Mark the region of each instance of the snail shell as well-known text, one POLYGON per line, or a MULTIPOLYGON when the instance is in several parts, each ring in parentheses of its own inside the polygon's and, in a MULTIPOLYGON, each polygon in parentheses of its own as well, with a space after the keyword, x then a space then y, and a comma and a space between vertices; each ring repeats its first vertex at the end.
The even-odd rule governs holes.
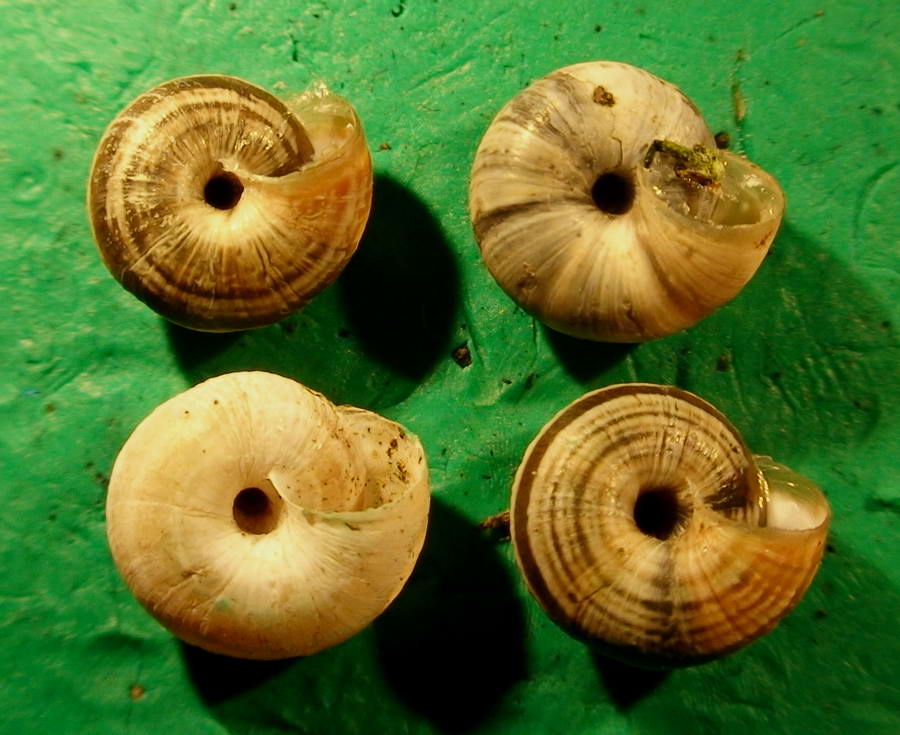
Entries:
POLYGON ((672 666, 698 663, 731 652, 771 630, 800 599, 818 570, 829 525, 830 508, 819 488, 771 459, 751 454, 732 425, 709 403, 676 387, 626 383, 585 394, 554 417, 528 447, 515 479, 511 505, 511 532, 517 560, 532 593, 557 624, 609 654, 639 665, 672 666))
POLYGON ((369 213, 372 196, 371 160, 360 121, 349 103, 320 85, 286 103, 244 80, 220 75, 182 77, 163 84, 135 99, 108 127, 95 154, 89 184, 88 208, 94 236, 105 264, 124 287, 165 317, 184 326, 203 331, 229 331, 267 325, 299 309, 337 277, 355 251, 369 213))
POLYGON ((262 372, 231 373, 207 381, 163 403, 139 424, 118 455, 110 479, 107 506, 108 538, 115 564, 139 602, 177 637, 213 652, 244 658, 273 659, 310 654, 344 641, 370 623, 398 594, 410 574, 423 543, 430 500, 427 469, 421 443, 399 425, 365 410, 331 404, 326 398, 289 379, 262 372))
POLYGON ((678 88, 640 69, 616 62, 589 62, 562 68, 533 83, 508 103, 491 123, 475 155, 470 184, 470 215, 483 260, 498 283, 519 306, 554 329, 581 338, 618 342, 638 342, 668 335, 692 325, 738 294, 760 265, 778 229, 785 204, 776 180, 741 156, 715 150, 714 138, 698 111, 678 88))

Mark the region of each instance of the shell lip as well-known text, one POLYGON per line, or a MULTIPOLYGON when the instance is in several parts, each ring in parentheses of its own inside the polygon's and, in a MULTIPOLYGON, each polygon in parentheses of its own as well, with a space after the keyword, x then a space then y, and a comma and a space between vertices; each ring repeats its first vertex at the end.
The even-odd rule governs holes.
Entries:
MULTIPOLYGON (((756 194, 755 203, 759 214, 751 221, 733 222, 718 222, 711 218, 702 216, 679 210, 651 181, 651 168, 645 163, 637 165, 635 169, 636 187, 637 192, 646 192, 652 195, 654 201, 658 201, 665 205, 665 210, 677 221, 688 227, 699 227, 718 232, 731 231, 744 231, 763 227, 774 222, 776 229, 782 221, 787 197, 776 178, 748 159, 730 151, 718 151, 726 167, 737 164, 753 172, 748 175, 756 194)), ((746 186, 740 190, 746 195, 746 186)), ((648 143, 648 150, 653 145, 648 143)))

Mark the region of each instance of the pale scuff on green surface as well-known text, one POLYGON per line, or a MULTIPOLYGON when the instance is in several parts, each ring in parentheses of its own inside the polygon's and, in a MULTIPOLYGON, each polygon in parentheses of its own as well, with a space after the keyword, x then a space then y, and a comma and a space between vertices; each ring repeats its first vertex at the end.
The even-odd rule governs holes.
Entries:
POLYGON ((14 733, 565 733, 569 735, 628 733, 884 733, 900 732, 900 557, 898 457, 898 166, 898 7, 894 2, 698 3, 538 3, 416 0, 299 2, 249 0, 139 3, 111 0, 83 3, 0 1, 3 108, 0 113, 0 290, 3 356, 0 384, 0 546, 4 567, 0 588, 0 731, 14 733), (291 375, 332 398, 384 412, 422 437, 430 460, 435 498, 431 534, 417 572, 389 612, 355 639, 309 659, 267 664, 214 659, 180 645, 135 603, 112 567, 104 538, 105 481, 117 451, 137 422, 161 401, 207 376, 250 367, 291 375), (803 603, 775 632, 729 659, 670 674, 633 672, 597 658, 550 623, 526 593, 506 546, 476 524, 506 506, 511 477, 529 439, 559 408, 590 388, 635 380, 676 384, 699 394, 728 414, 754 451, 771 455, 820 482, 834 507, 833 535, 821 572, 803 603), (583 343, 550 333, 514 307, 481 266, 465 212, 468 170, 480 135, 499 108, 527 83, 563 65, 600 58, 628 61, 679 85, 702 110, 711 128, 780 180, 789 200, 785 223, 758 275, 735 301, 685 333, 637 347, 583 343), (169 326, 118 286, 97 257, 83 208, 90 158, 106 124, 134 96, 171 77, 204 72, 236 74, 277 92, 298 90, 321 78, 354 102, 367 129, 376 167, 375 208, 359 252, 343 276, 303 312, 267 329, 229 336, 199 335, 169 326), (465 342, 473 362, 461 368, 451 354, 465 342))

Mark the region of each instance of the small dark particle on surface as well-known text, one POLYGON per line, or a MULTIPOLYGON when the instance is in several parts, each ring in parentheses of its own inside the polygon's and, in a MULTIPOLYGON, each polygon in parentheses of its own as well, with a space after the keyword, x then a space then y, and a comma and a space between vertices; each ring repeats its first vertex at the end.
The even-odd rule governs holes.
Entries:
POLYGON ((596 24, 594 27, 594 32, 597 33, 601 32, 603 30, 603 26, 600 24, 596 24))
POLYGON ((720 372, 724 372, 728 371, 731 367, 731 357, 729 353, 723 353, 718 356, 716 363, 716 370, 720 372))
POLYGON ((880 325, 882 329, 889 329, 891 325, 890 321, 884 320, 886 321, 882 321, 880 325))
POLYGON ((603 85, 597 85, 593 93, 593 101, 598 105, 610 107, 615 104, 615 98, 603 85))
POLYGON ((398 474, 399 479, 405 483, 408 478, 408 473, 405 464, 399 461, 396 466, 398 474))
POLYGON ((507 378, 503 377, 505 378, 501 378, 501 383, 505 385, 509 385, 513 382, 511 379, 507 378))
POLYGON ((482 473, 481 478, 485 480, 489 480, 491 479, 491 475, 489 474, 483 474, 482 473))
POLYGON ((830 543, 827 543, 825 548, 828 553, 837 553, 837 549, 836 549, 835 545, 829 542, 830 543))
POLYGON ((383 142, 378 146, 378 150, 385 151, 393 150, 392 149, 392 145, 388 142, 383 142))
POLYGON ((479 524, 479 528, 489 531, 499 540, 509 540, 510 536, 510 514, 508 509, 499 513, 490 516, 485 519, 479 524))
POLYGON ((51 413, 55 412, 56 408, 55 404, 51 403, 47 403, 46 405, 45 403, 45 412, 47 413, 51 413))
POLYGON ((466 368, 472 364, 472 359, 471 354, 466 342, 453 349, 452 356, 455 362, 462 368, 466 368))
POLYGON ((525 380, 524 386, 524 390, 530 390, 533 386, 538 376, 538 373, 530 373, 525 380))
POLYGON ((232 3, 229 4, 229 10, 233 12, 234 11, 237 9, 237 4, 232 2, 232 3))
POLYGON ((877 106, 873 106, 871 109, 871 112, 876 115, 880 115, 884 113, 882 108, 877 106))
POLYGON ((351 337, 351 333, 349 329, 343 328, 337 331, 338 338, 339 337, 345 339, 351 337))
POLYGON ((281 321, 280 324, 281 328, 285 333, 290 334, 294 333, 297 328, 297 323, 290 321, 281 321))
POLYGON ((781 373, 778 371, 773 371, 769 376, 773 381, 778 382, 781 378, 781 373))
POLYGON ((726 131, 721 131, 715 134, 714 138, 717 148, 721 150, 724 149, 728 149, 730 145, 730 134, 726 131))
POLYGON ((51 512, 48 516, 48 520, 52 522, 56 520, 57 518, 57 513, 55 512, 51 512))
POLYGON ((138 700, 142 698, 145 694, 145 689, 138 684, 133 684, 129 689, 129 695, 132 700, 138 700))
POLYGON ((52 152, 53 159, 58 161, 64 159, 64 150, 60 148, 55 148, 52 152))
POLYGON ((828 615, 827 611, 823 609, 818 609, 814 611, 814 617, 817 619, 823 619, 827 617, 828 615))
POLYGON ((405 10, 405 0, 400 0, 399 5, 391 9, 391 15, 396 18, 401 16, 405 10))
POLYGON ((100 472, 94 474, 93 479, 99 484, 103 487, 107 486, 109 479, 106 475, 100 472))

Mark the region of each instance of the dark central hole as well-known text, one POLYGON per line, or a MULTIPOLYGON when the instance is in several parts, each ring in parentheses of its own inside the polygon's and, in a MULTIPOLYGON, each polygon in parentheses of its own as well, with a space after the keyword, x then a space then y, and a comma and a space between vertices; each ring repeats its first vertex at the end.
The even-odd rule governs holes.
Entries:
POLYGON ((631 179, 617 173, 611 172, 602 175, 597 179, 592 188, 592 197, 597 207, 603 212, 616 215, 628 212, 633 204, 634 196, 634 186, 631 179))
POLYGON ((222 211, 234 208, 240 200, 244 189, 243 185, 240 180, 235 174, 228 172, 220 172, 209 179, 204 189, 204 198, 207 204, 222 211))
POLYGON ((636 499, 633 512, 635 522, 639 530, 645 534, 663 540, 670 538, 679 528, 686 515, 679 503, 677 493, 673 488, 652 488, 642 492, 636 499))
POLYGON ((233 516, 239 528, 243 531, 254 534, 263 534, 268 533, 276 527, 278 520, 278 512, 265 492, 257 487, 249 487, 240 491, 235 498, 233 506, 233 516))

